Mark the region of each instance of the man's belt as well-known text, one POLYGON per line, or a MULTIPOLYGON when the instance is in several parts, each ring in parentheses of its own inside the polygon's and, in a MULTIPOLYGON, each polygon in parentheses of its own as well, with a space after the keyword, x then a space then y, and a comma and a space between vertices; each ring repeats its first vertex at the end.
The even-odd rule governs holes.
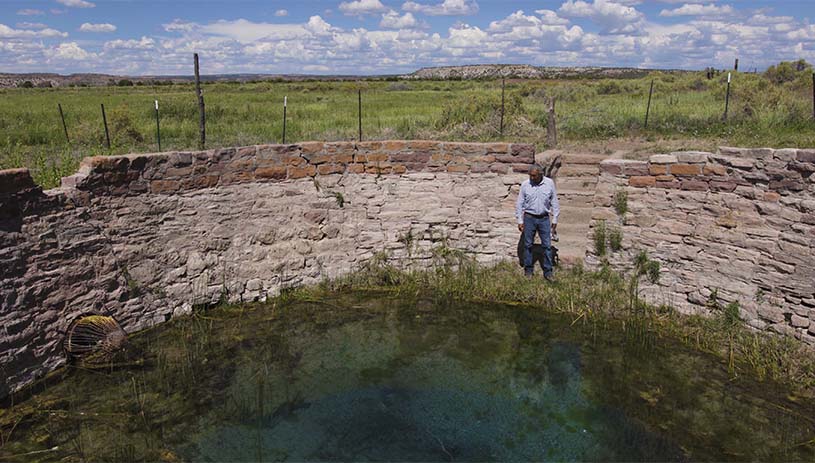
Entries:
POLYGON ((541 214, 533 214, 529 212, 524 212, 524 214, 538 219, 547 218, 549 217, 549 213, 541 214))

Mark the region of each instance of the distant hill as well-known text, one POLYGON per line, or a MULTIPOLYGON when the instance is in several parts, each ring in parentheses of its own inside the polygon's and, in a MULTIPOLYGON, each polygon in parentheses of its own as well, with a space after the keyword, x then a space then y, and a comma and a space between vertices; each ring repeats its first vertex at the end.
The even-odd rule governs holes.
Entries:
MULTIPOLYGON (((400 76, 406 79, 427 79, 460 80, 506 78, 537 79, 565 79, 588 78, 636 78, 644 76, 651 72, 651 69, 600 67, 546 67, 526 65, 481 65, 449 66, 422 68, 410 74, 400 76)), ((668 71, 672 72, 685 72, 683 71, 668 71)))
MULTIPOLYGON (((377 75, 365 76, 343 75, 266 74, 236 74, 202 75, 202 81, 211 82, 245 82, 278 80, 287 81, 320 80, 352 80, 415 79, 460 80, 506 78, 537 79, 612 78, 637 78, 648 74, 652 70, 633 68, 584 67, 546 67, 508 64, 506 65, 475 65, 434 67, 422 68, 412 73, 399 76, 393 75, 377 75)), ((116 85, 164 85, 176 83, 190 83, 193 79, 193 75, 147 76, 125 76, 87 73, 64 75, 52 73, 24 73, 20 74, 0 73, 0 88, 23 87, 109 86, 116 85)))

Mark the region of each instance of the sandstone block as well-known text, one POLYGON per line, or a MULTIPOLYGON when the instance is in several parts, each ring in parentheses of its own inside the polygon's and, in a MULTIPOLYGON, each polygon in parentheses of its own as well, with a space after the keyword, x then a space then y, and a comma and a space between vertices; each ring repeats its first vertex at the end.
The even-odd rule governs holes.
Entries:
POLYGON ((390 140, 382 142, 382 148, 384 151, 392 153, 404 150, 407 146, 407 143, 404 141, 396 141, 390 140))
POLYGON ((284 166, 269 166, 267 167, 260 167, 255 170, 255 177, 259 179, 271 179, 282 180, 286 179, 287 175, 287 168, 284 166))
POLYGON ((671 175, 684 176, 691 176, 700 175, 702 172, 702 167, 697 164, 691 164, 677 163, 669 166, 669 171, 671 175))
POLYGON ((515 143, 510 145, 510 153, 514 156, 522 157, 523 159, 515 162, 527 162, 532 163, 534 162, 535 150, 533 145, 525 144, 519 144, 515 143))
POLYGON ((359 155, 355 157, 356 162, 361 162, 359 158, 362 158, 362 162, 366 162, 370 163, 375 162, 387 162, 390 158, 388 154, 382 153, 372 153, 367 155, 359 156, 359 155))
POLYGON ((12 194, 36 187, 28 169, 22 168, 18 168, 16 169, 0 170, 0 195, 5 195, 12 194))
POLYGON ((773 159, 781 161, 785 163, 796 159, 797 155, 797 149, 792 149, 788 148, 786 149, 780 149, 776 150, 773 154, 773 159))
POLYGON ((649 167, 649 174, 654 176, 665 175, 668 173, 668 166, 664 164, 651 164, 649 167))
POLYGON ((791 319, 791 325, 796 328, 808 328, 810 324, 810 320, 807 318, 799 316, 795 314, 792 314, 791 319))
POLYGON ((169 154, 168 158, 168 162, 170 166, 175 167, 182 167, 191 166, 193 161, 193 157, 191 152, 174 152, 169 154))
POLYGON ((512 166, 512 171, 516 173, 528 173, 530 169, 532 166, 532 164, 514 163, 510 166, 512 166))
POLYGON ((469 171, 469 167, 468 165, 458 164, 453 164, 448 166, 447 167, 447 172, 454 173, 464 173, 469 171))
MULTIPOLYGON (((181 180, 181 188, 185 190, 191 190, 198 189, 209 188, 213 187, 217 185, 220 179, 218 175, 202 175, 198 176, 193 176, 192 178, 181 180)), ((131 183, 131 190, 133 186, 131 183)))
POLYGON ((625 161, 621 160, 605 160, 600 163, 600 170, 602 174, 604 172, 613 175, 623 175, 625 161))
POLYGON ((323 142, 306 142, 298 144, 303 155, 314 155, 322 153, 325 145, 323 142))
POLYGON ((650 171, 648 163, 644 161, 625 161, 623 165, 623 171, 624 175, 633 176, 648 176, 650 173, 650 171))
POLYGON ((723 181, 711 180, 710 185, 711 189, 717 191, 725 191, 729 192, 734 191, 737 186, 736 182, 732 181, 723 181))
POLYGON ((649 161, 652 164, 672 164, 678 162, 677 156, 673 155, 657 154, 659 155, 654 155, 650 156, 649 161))
POLYGON ((235 157, 236 151, 234 148, 223 148, 219 149, 211 150, 211 162, 216 163, 223 163, 227 162, 235 157))
POLYGON ((180 189, 180 182, 176 180, 155 180, 150 183, 150 189, 151 193, 158 194, 163 194, 175 192, 180 189))
POLYGON ((780 199, 780 195, 776 192, 769 191, 764 193, 763 199, 766 201, 776 202, 780 199))
POLYGON ((704 165, 703 170, 703 175, 714 176, 723 176, 727 174, 727 170, 726 167, 721 165, 708 163, 704 165))
POLYGON ((683 180, 681 183, 681 189, 691 191, 704 191, 708 190, 709 186, 707 182, 699 180, 683 180))
POLYGON ((228 172, 223 174, 220 179, 220 184, 224 185, 228 185, 240 183, 244 183, 251 182, 254 178, 254 171, 239 171, 237 172, 228 172))
POLYGON ((652 176, 635 176, 629 178, 629 185, 635 187, 650 187, 656 185, 656 177, 652 176))
POLYGON ((682 152, 675 152, 671 154, 677 157, 678 162, 683 163, 693 164, 698 163, 706 163, 708 159, 710 153, 698 151, 686 151, 682 152))
POLYGON ((315 166, 311 165, 307 165, 303 167, 290 167, 288 171, 288 175, 290 179, 296 179, 308 177, 312 177, 316 174, 317 170, 315 166))
POLYGON ((316 167, 319 174, 323 175, 343 173, 344 171, 344 166, 341 164, 322 164, 316 167))
POLYGON ((769 183, 769 187, 771 190, 782 191, 802 191, 806 189, 805 183, 801 180, 793 179, 783 179, 785 180, 772 181, 769 183))
POLYGON ((190 176, 193 172, 193 168, 191 164, 180 167, 171 167, 167 168, 164 174, 164 179, 173 179, 184 178, 190 176))
POLYGON ((392 166, 392 173, 395 174, 402 174, 406 172, 408 168, 404 165, 398 164, 392 166))
POLYGON ((357 150, 355 142, 330 142, 324 144, 324 153, 338 156, 352 156, 356 154, 357 150))
POLYGON ((236 148, 235 159, 252 159, 256 158, 257 154, 257 146, 245 146, 243 147, 236 148))
MULTIPOLYGON (((681 188, 681 183, 677 180, 657 180, 655 185, 657 188, 672 189, 677 189, 681 188)), ((673 177, 669 176, 660 176, 656 179, 662 178, 673 177)))
POLYGON ((345 152, 347 153, 338 153, 334 155, 333 162, 346 164, 354 162, 354 160, 355 154, 345 152))
POLYGON ((425 140, 414 140, 408 142, 408 149, 428 154, 432 151, 439 151, 441 148, 441 143, 435 141, 425 140))
POLYGON ((505 174, 509 173, 511 167, 507 164, 495 163, 491 164, 489 168, 490 172, 492 172, 500 174, 505 174))
POLYGON ((506 143, 489 143, 486 147, 486 152, 489 154, 501 154, 510 152, 510 144, 506 143))
POLYGON ((815 149, 802 149, 797 151, 796 160, 800 162, 815 163, 815 149))
POLYGON ((360 163, 351 163, 353 164, 348 164, 347 168, 347 172, 350 173, 356 174, 360 174, 364 173, 365 169, 365 165, 360 163))
POLYGON ((430 159, 430 152, 403 152, 390 155, 390 161, 394 162, 403 163, 407 162, 418 163, 427 163, 430 159))

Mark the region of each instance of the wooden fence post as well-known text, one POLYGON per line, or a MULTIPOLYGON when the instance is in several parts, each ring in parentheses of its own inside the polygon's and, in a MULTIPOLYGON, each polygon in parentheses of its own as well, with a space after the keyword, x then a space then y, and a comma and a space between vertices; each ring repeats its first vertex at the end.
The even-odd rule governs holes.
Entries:
POLYGON ((731 73, 728 73, 727 83, 726 96, 726 103, 723 118, 726 122, 728 116, 729 102, 730 95, 731 79, 731 73))
POLYGON ((206 123, 205 112, 205 105, 200 83, 199 64, 199 58, 197 53, 194 53, 194 63, 195 85, 198 102, 199 112, 199 128, 200 136, 199 145, 200 149, 205 149, 206 137, 206 131, 205 127, 206 123))
POLYGON ((500 126, 499 133, 503 138, 504 127, 505 105, 505 78, 502 78, 501 97, 501 105, 500 122, 500 126))
POLYGON ((108 126, 107 124, 105 111, 104 104, 101 104, 101 111, 102 115, 105 134, 106 140, 106 144, 107 150, 111 148, 109 133, 108 126))
MULTIPOLYGON (((58 104, 58 108, 62 123, 66 140, 66 141, 70 146, 70 142, 64 116, 63 111, 61 107, 61 104, 58 104)), ((813 74, 813 82, 815 82, 815 74, 813 74)))
POLYGON ((557 146, 557 134, 555 114, 555 98, 554 96, 549 99, 548 117, 547 126, 547 145, 549 148, 553 148, 557 146))
POLYGON ((283 113, 283 122, 282 139, 282 143, 285 145, 286 141, 287 109, 287 96, 284 96, 283 113))
POLYGON ((362 114, 361 93, 361 89, 358 89, 358 113, 359 121, 358 119, 359 133, 359 142, 363 141, 362 140, 362 114))
POLYGON ((645 118, 644 127, 646 128, 648 127, 648 123, 652 98, 653 91, 654 85, 654 80, 652 79, 650 86, 649 94, 646 113, 645 118))
POLYGON ((155 100, 155 107, 156 129, 157 141, 158 147, 158 151, 161 152, 161 145, 160 130, 159 113, 159 109, 158 100, 155 100))

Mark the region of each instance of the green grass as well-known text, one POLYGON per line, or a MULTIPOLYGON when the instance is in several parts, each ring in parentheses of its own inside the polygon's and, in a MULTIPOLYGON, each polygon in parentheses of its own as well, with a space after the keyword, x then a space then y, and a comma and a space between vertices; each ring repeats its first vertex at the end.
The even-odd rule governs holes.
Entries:
MULTIPOLYGON (((282 140, 282 97, 288 96, 287 141, 324 140, 352 140, 358 137, 357 89, 362 89, 363 139, 413 139, 418 138, 475 141, 511 140, 535 143, 540 150, 545 146, 546 98, 553 96, 557 99, 558 129, 561 143, 568 145, 615 138, 634 138, 648 141, 687 140, 689 147, 706 147, 724 144, 744 146, 815 147, 815 124, 812 120, 809 69, 789 75, 784 83, 757 74, 738 74, 734 77, 728 121, 723 120, 726 74, 707 81, 703 73, 654 73, 642 79, 537 81, 515 80, 508 82, 504 135, 500 135, 500 81, 412 81, 211 83, 203 85, 207 111, 207 148, 277 142, 282 140), (643 127, 649 83, 653 78, 655 87, 648 129, 643 127)), ((74 172, 81 157, 98 154, 157 151, 153 101, 160 100, 162 150, 197 149, 198 140, 198 112, 192 84, 153 86, 0 90, 0 168, 29 167, 38 183, 45 187, 57 186, 60 177, 74 172), (100 104, 105 104, 113 148, 105 149, 100 104), (66 142, 56 104, 63 106, 71 144, 66 142)))

